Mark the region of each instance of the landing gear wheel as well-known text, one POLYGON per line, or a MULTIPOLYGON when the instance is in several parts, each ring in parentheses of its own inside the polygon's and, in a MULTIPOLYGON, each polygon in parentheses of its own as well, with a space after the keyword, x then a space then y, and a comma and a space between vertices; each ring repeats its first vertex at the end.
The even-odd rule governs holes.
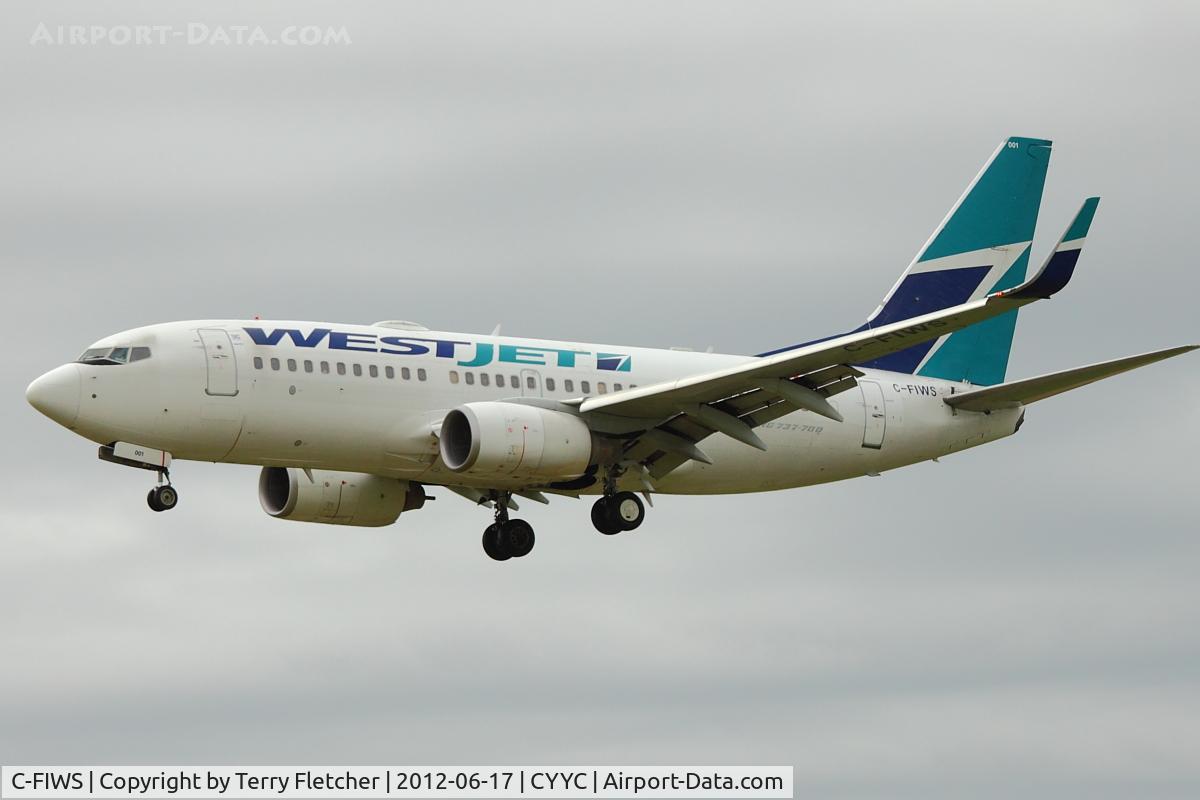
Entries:
POLYGON ((503 524, 500 534, 500 539, 509 555, 514 558, 520 558, 529 554, 535 545, 535 536, 532 528, 525 520, 513 519, 503 524))
POLYGON ((629 531, 636 529, 644 521, 645 515, 644 505, 638 496, 632 492, 624 491, 618 493, 607 501, 607 510, 613 522, 619 526, 620 530, 629 531))
POLYGON ((601 496, 593 505, 591 511, 591 519, 594 526, 599 532, 605 535, 613 535, 620 532, 623 528, 617 523, 609 509, 610 498, 601 496))
POLYGON ((504 545, 500 524, 497 523, 487 526, 483 534, 482 541, 484 552, 492 559, 498 561, 505 561, 512 557, 504 545))
POLYGON ((161 485, 150 490, 147 496, 147 504, 153 511, 158 512, 167 511, 172 509, 177 505, 178 499, 178 493, 171 485, 161 485))
POLYGON ((157 487, 154 491, 157 496, 157 501, 164 511, 171 510, 177 505, 178 499, 178 493, 170 484, 157 487))

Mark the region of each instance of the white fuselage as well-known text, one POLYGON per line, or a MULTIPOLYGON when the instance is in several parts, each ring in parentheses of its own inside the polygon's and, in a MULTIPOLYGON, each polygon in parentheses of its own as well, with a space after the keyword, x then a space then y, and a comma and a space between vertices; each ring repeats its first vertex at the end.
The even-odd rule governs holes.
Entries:
MULTIPOLYGON (((523 486, 490 477, 485 483, 446 469, 439 459, 435 433, 447 411, 466 402, 522 398, 564 402, 591 395, 658 383, 749 361, 753 357, 341 324, 250 320, 177 322, 143 327, 104 338, 92 347, 149 347, 150 356, 128 364, 64 364, 61 383, 79 382, 78 408, 73 420, 58 420, 77 433, 101 444, 123 441, 168 451, 177 459, 364 472, 428 483, 517 490, 523 486)), ((859 385, 830 399, 845 421, 837 423, 808 411, 795 412, 755 429, 768 448, 763 452, 719 434, 702 442, 713 464, 689 461, 654 483, 658 492, 691 494, 732 493, 789 488, 871 474, 951 453, 1013 434, 1024 410, 1018 407, 987 414, 952 410, 942 398, 964 385, 906 374, 865 370, 859 385)), ((627 488, 640 490, 642 485, 630 477, 627 488)), ((600 492, 598 483, 583 492, 600 492)))

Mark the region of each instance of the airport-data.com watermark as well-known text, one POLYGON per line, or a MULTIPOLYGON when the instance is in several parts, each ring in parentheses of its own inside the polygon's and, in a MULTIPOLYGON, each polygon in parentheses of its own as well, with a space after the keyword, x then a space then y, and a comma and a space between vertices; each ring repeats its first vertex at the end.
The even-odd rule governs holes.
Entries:
POLYGON ((237 46, 260 47, 283 46, 346 46, 353 43, 345 26, 289 25, 273 29, 255 25, 219 25, 200 22, 189 22, 184 25, 159 24, 149 25, 85 25, 75 24, 53 25, 38 22, 28 42, 33 47, 67 47, 90 46, 143 47, 173 45, 225 47, 237 46))

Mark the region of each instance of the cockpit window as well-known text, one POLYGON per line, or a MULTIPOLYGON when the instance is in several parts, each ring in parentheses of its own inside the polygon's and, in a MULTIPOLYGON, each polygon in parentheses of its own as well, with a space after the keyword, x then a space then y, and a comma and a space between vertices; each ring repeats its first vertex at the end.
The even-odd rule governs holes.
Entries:
POLYGON ((105 347, 103 348, 91 348, 87 350, 79 357, 78 362, 93 365, 118 365, 150 358, 150 347, 105 347))
POLYGON ((112 348, 92 348, 85 351, 78 360, 81 363, 100 365, 113 364, 121 363, 110 358, 112 348))

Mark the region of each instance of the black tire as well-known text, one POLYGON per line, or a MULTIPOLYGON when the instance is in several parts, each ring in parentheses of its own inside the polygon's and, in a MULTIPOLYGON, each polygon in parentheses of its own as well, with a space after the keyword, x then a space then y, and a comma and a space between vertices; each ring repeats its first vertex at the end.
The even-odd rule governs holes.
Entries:
POLYGON ((630 531, 636 529, 645 519, 645 508, 640 498, 632 492, 624 491, 616 494, 607 502, 607 511, 613 524, 623 531, 630 531))
POLYGON ((535 545, 535 534, 531 526, 523 520, 513 519, 503 524, 501 532, 501 539, 504 548, 512 558, 520 558, 529 554, 535 545))
POLYGON ((165 510, 158 501, 157 496, 157 489, 150 489, 147 495, 147 504, 152 511, 161 512, 165 510))
POLYGON ((154 491, 158 505, 161 506, 161 510, 165 511, 173 509, 177 505, 178 499, 178 493, 171 485, 164 485, 156 488, 154 491))
POLYGON ((500 533, 500 529, 498 525, 492 524, 485 529, 482 540, 483 548, 486 554, 492 559, 498 561, 504 561, 509 559, 512 555, 505 549, 500 533))
POLYGON ((622 528, 614 522, 608 508, 608 498, 602 496, 593 505, 591 511, 591 519, 594 526, 599 532, 605 535, 613 535, 621 532, 622 528))

